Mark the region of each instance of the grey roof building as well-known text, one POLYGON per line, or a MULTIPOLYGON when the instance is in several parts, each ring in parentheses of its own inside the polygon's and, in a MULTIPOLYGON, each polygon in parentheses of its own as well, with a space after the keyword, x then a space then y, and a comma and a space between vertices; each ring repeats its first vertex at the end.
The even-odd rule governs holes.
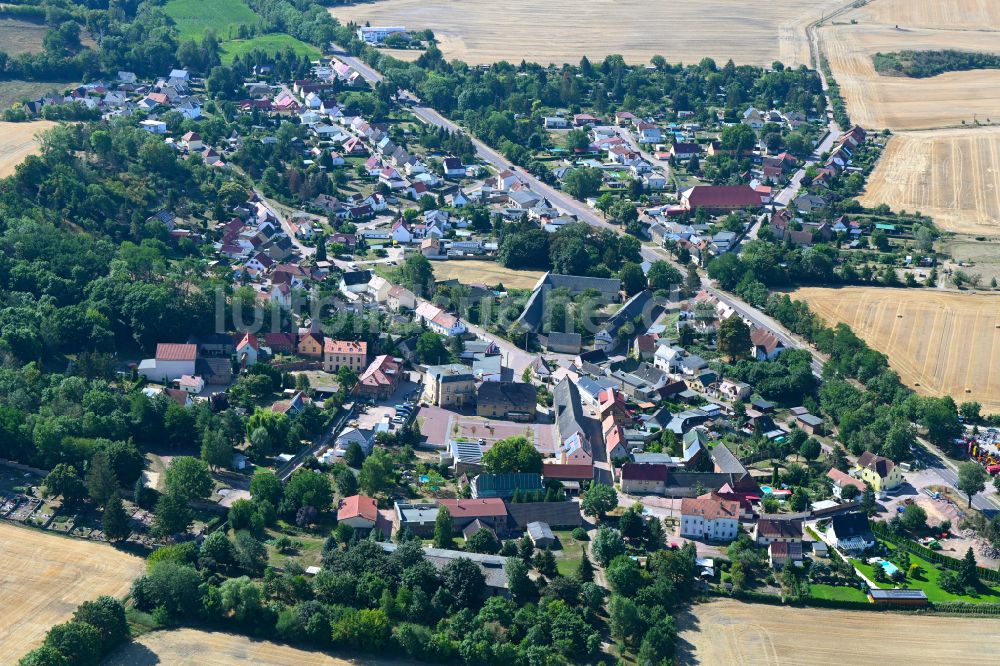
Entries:
MULTIPOLYGON (((424 547, 424 554, 427 560, 439 570, 443 569, 448 563, 461 559, 470 560, 478 566, 484 575, 486 585, 491 595, 507 595, 508 580, 505 568, 508 557, 428 547, 424 547)), ((380 542, 379 544, 386 552, 393 553, 397 548, 397 544, 386 542, 380 542)))

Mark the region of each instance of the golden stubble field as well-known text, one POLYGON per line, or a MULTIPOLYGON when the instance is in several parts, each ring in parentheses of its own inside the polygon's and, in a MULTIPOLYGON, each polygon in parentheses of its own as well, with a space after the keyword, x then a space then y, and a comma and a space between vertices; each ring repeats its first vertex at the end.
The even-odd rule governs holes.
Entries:
POLYGON ((920 211, 931 216, 940 228, 959 233, 978 235, 994 235, 1000 232, 1000 127, 898 133, 889 140, 886 150, 872 173, 866 190, 860 200, 866 207, 886 203, 894 210, 920 211))
POLYGON ((999 235, 1000 227, 1000 69, 951 72, 925 79, 881 76, 875 71, 871 56, 880 51, 956 49, 1000 53, 1000 3, 995 0, 875 0, 836 17, 835 23, 818 29, 822 49, 841 88, 853 121, 871 129, 888 128, 901 133, 890 139, 887 150, 868 181, 868 188, 861 200, 866 205, 888 204, 893 210, 918 210, 930 214, 941 228, 959 233, 999 235))
POLYGON ((23 655, 41 643, 47 630, 56 624, 68 621, 79 604, 102 595, 121 596, 127 593, 133 580, 145 571, 145 562, 141 558, 121 552, 107 545, 55 535, 0 522, 0 609, 3 619, 0 623, 0 664, 14 664, 23 655))
POLYGON ((11 175, 15 169, 27 156, 38 152, 39 145, 35 135, 53 127, 56 123, 49 121, 40 121, 20 123, 10 123, 0 121, 0 178, 11 175))
POLYGON ((496 262, 479 260, 449 260, 432 263, 435 279, 440 280, 457 279, 465 284, 483 284, 492 287, 501 282, 506 288, 521 289, 532 289, 545 272, 526 270, 514 270, 506 268, 496 262))
POLYGON ((874 287, 848 287, 844 288, 802 288, 793 293, 793 298, 803 300, 830 325, 844 321, 872 347, 886 354, 903 381, 922 395, 951 395, 957 403, 972 400, 980 402, 987 413, 1000 411, 1000 295, 966 293, 921 289, 890 289, 874 287))
POLYGON ((904 50, 937 50, 954 49, 988 52, 1000 51, 1000 32, 967 30, 937 30, 889 25, 827 25, 819 29, 821 45, 843 94, 853 122, 867 128, 906 130, 961 126, 963 121, 971 126, 975 119, 985 123, 987 117, 1000 124, 1000 69, 950 72, 929 78, 918 78, 883 76, 876 72, 872 58, 878 52, 888 53, 904 50))
POLYGON ((456 58, 471 64, 486 64, 502 60, 563 64, 578 62, 583 55, 596 60, 610 54, 621 54, 630 63, 646 63, 653 55, 661 55, 671 62, 694 63, 705 57, 713 57, 721 64, 731 58, 739 64, 769 65, 777 59, 788 65, 809 64, 809 51, 805 26, 845 2, 822 0, 776 0, 764 3, 748 0, 674 0, 670 2, 650 2, 646 0, 597 0, 582 3, 571 0, 554 0, 543 5, 531 0, 492 1, 488 0, 379 0, 375 2, 333 7, 329 11, 343 23, 403 26, 412 29, 433 29, 446 59, 456 58))
POLYGON ((967 618, 841 610, 766 606, 724 600, 696 605, 680 622, 679 646, 682 663, 713 665, 769 665, 836 666, 855 663, 969 666, 994 663, 1000 646, 1000 621, 981 618, 967 618))
POLYGON ((232 634, 183 628, 178 630, 156 632, 145 635, 115 653, 104 662, 104 666, 151 666, 158 664, 177 666, 229 666, 233 664, 251 664, 255 666, 352 666, 365 664, 375 666, 404 666, 410 662, 379 658, 337 658, 321 652, 303 650, 294 647, 232 634))

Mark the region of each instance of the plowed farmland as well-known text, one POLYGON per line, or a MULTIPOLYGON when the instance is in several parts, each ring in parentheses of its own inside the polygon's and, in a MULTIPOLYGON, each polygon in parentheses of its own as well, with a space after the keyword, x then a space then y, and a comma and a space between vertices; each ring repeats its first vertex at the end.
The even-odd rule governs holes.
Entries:
POLYGON ((122 596, 127 592, 133 579, 144 571, 145 563, 141 558, 121 552, 107 545, 55 535, 0 522, 0 607, 3 617, 0 627, 0 664, 14 664, 23 655, 41 643, 47 630, 52 626, 69 620, 79 604, 102 595, 122 596))
POLYGON ((711 665, 795 665, 812 666, 867 662, 878 663, 973 665, 993 663, 1000 644, 1000 622, 989 619, 910 615, 856 611, 763 606, 726 600, 697 605, 680 623, 679 643, 682 654, 681 662, 711 665))
POLYGON ((901 133, 891 138, 885 151, 868 181, 868 188, 860 199, 864 205, 873 206, 886 203, 894 210, 919 211, 932 217, 937 225, 945 230, 976 235, 994 235, 1000 232, 1000 127, 901 133))
POLYGON ((980 402, 986 412, 1000 412, 1000 295, 961 293, 922 289, 888 289, 868 287, 851 287, 839 289, 806 288, 795 291, 793 297, 804 301, 829 324, 845 322, 872 347, 886 354, 903 381, 923 395, 950 395, 958 402, 972 400, 980 402))
POLYGON ((577 63, 583 55, 598 60, 609 54, 621 54, 630 62, 647 62, 654 55, 661 55, 671 62, 691 63, 713 56, 720 64, 731 58, 739 64, 770 65, 775 59, 790 65, 809 63, 809 50, 804 27, 843 2, 832 5, 824 0, 777 0, 767 3, 744 0, 675 0, 671 2, 649 2, 645 0, 601 0, 581 3, 570 0, 555 0, 542 6, 531 0, 515 0, 500 3, 487 0, 443 0, 431 3, 420 0, 380 0, 370 3, 333 7, 329 11, 342 22, 354 21, 361 24, 402 26, 416 30, 428 28, 434 31, 446 59, 458 58, 474 65, 505 60, 517 63, 523 59, 543 63, 577 63))

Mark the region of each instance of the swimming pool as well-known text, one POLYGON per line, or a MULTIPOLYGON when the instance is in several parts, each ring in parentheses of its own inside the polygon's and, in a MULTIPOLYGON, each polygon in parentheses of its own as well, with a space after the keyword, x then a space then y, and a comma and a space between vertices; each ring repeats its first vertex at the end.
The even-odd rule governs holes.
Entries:
POLYGON ((881 565, 883 569, 884 569, 887 575, 892 576, 899 570, 897 566, 890 562, 882 560, 881 565))
POLYGON ((759 487, 761 488, 761 489, 764 493, 769 495, 773 494, 773 488, 767 485, 763 485, 759 487))

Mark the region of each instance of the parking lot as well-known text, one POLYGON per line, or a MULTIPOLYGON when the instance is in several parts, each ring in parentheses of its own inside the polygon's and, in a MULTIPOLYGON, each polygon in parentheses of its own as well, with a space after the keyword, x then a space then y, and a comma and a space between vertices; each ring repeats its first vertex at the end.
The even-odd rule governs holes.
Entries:
POLYGON ((390 429, 394 430, 398 424, 392 423, 392 419, 396 414, 395 406, 404 403, 408 396, 419 395, 420 386, 416 383, 405 379, 389 399, 377 401, 375 405, 367 405, 359 407, 356 418, 356 427, 362 430, 374 430, 378 423, 385 421, 390 422, 390 429))

